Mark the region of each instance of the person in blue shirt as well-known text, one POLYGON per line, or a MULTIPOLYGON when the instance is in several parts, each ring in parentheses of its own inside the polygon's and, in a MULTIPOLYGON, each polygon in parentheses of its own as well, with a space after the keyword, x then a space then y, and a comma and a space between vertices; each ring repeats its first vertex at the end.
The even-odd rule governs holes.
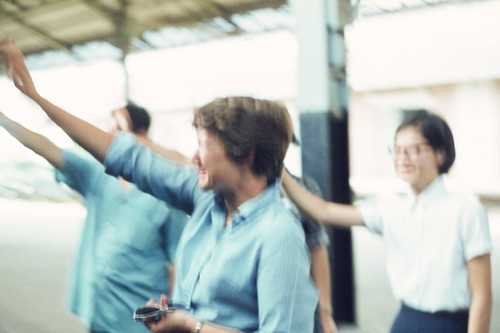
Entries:
POLYGON ((5 42, 3 48, 3 54, 16 87, 40 106, 48 116, 74 140, 105 165, 107 172, 133 182, 141 189, 186 212, 190 217, 180 238, 176 259, 176 275, 173 301, 181 310, 163 314, 160 321, 146 324, 154 332, 239 332, 307 333, 313 331, 314 313, 318 300, 318 295, 310 274, 310 260, 301 224, 281 202, 279 196, 283 160, 292 138, 291 120, 287 110, 281 103, 247 97, 230 97, 217 99, 195 110, 193 123, 198 137, 198 149, 194 157, 195 169, 173 161, 155 152, 129 134, 121 132, 114 135, 100 129, 52 104, 37 92, 21 52, 13 42, 5 42))
MULTIPOLYGON (((165 203, 137 189, 134 185, 105 173, 103 166, 90 156, 85 156, 70 150, 60 148, 47 138, 24 127, 0 112, 0 124, 15 138, 28 148, 43 157, 56 168, 56 179, 66 184, 81 195, 87 212, 82 231, 79 247, 76 253, 68 291, 68 309, 78 316, 90 332, 126 333, 142 333, 148 331, 146 327, 136 324, 132 319, 132 313, 138 304, 146 302, 153 293, 171 293, 172 275, 169 271, 173 270, 176 247, 187 218, 186 214, 168 207, 165 203)), ((150 123, 150 116, 144 109, 132 104, 112 112, 116 130, 126 127, 138 135, 145 137, 150 123)))

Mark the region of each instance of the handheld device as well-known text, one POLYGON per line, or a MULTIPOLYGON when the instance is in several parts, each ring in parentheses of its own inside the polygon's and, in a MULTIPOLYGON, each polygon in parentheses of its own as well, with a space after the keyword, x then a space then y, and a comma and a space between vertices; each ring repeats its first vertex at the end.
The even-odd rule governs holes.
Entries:
POLYGON ((163 314, 175 311, 175 307, 167 305, 166 306, 154 305, 143 305, 135 310, 133 314, 133 319, 137 322, 156 322, 160 320, 163 314))

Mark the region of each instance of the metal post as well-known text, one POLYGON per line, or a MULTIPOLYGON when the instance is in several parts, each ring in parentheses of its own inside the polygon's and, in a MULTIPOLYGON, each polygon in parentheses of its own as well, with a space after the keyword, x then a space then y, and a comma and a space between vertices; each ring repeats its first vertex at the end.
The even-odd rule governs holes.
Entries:
MULTIPOLYGON (((352 203, 349 181, 348 128, 348 98, 345 67, 345 51, 343 35, 343 29, 351 17, 351 6, 349 0, 290 0, 289 3, 297 20, 296 33, 299 46, 299 75, 297 104, 300 114, 300 125, 303 174, 314 178, 320 185, 325 199, 337 202, 352 203)), ((332 295, 334 315, 336 322, 355 323, 355 304, 351 231, 328 227, 331 243, 329 248, 332 277, 332 295)))

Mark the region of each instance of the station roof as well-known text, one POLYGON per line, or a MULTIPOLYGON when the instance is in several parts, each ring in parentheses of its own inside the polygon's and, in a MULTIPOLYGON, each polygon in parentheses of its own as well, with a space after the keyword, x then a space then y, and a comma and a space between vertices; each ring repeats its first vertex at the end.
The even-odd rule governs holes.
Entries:
POLYGON ((222 37, 254 32, 262 32, 289 25, 291 17, 287 13, 286 0, 0 0, 0 30, 9 37, 14 38, 25 54, 35 63, 45 63, 47 52, 55 64, 92 58, 112 57, 119 58, 125 53, 170 47, 190 43, 195 43, 222 37), (34 62, 34 58, 42 59, 34 62))
MULTIPOLYGON (((120 59, 124 54, 202 42, 218 38, 251 33, 261 33, 278 29, 288 29, 293 27, 294 20, 286 0, 0 0, 0 31, 15 39, 26 55, 31 68, 50 67, 78 61, 85 61, 106 58, 120 59)), ((472 0, 338 0, 350 2, 357 17, 376 15, 398 11, 453 2, 464 2, 472 0)))

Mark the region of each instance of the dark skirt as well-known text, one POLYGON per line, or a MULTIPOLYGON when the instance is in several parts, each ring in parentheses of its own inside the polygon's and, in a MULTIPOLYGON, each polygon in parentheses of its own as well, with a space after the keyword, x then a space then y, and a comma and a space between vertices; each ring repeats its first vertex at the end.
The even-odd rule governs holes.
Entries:
POLYGON ((410 307, 403 304, 393 324, 390 332, 395 333, 467 333, 468 321, 468 310, 453 312, 442 311, 434 313, 424 312, 410 307))

